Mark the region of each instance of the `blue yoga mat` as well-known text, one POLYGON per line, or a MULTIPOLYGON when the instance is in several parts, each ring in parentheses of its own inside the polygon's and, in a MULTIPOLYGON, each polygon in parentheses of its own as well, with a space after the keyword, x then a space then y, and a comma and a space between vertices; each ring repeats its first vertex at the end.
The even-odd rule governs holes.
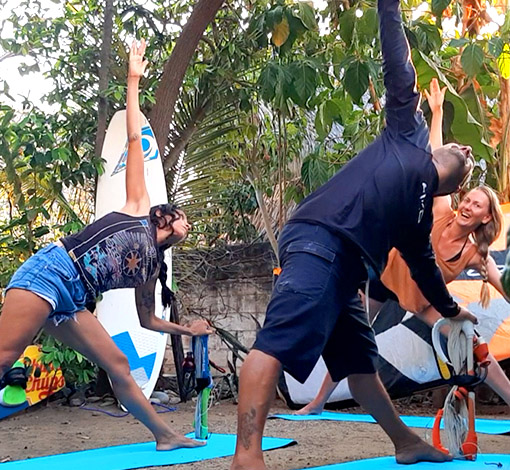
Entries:
MULTIPOLYGON (((155 442, 142 443, 108 447, 34 458, 0 464, 0 470, 68 470, 74 468, 78 468, 98 470, 125 470, 145 467, 182 464, 234 455, 236 436, 225 434, 211 434, 207 441, 207 446, 189 449, 178 449, 170 451, 156 451, 155 442)), ((296 444, 295 440, 280 438, 264 437, 262 443, 263 450, 270 450, 296 444)))
MULTIPOLYGON (((338 421, 375 423, 375 420, 370 415, 362 414, 353 414, 324 411, 319 415, 307 415, 303 416, 299 415, 283 414, 279 414, 271 415, 270 418, 276 418, 295 421, 316 420, 329 420, 338 421)), ((510 434, 510 420, 484 419, 476 419, 475 427, 476 432, 486 434, 510 434)), ((410 427, 423 428, 433 428, 434 417, 410 416, 401 416, 401 418, 406 425, 410 427)))
POLYGON ((410 465, 405 465, 397 464, 394 457, 382 457, 336 464, 318 467, 307 468, 306 470, 404 470, 412 470, 416 469, 423 470, 499 470, 510 470, 510 455, 502 454, 485 454, 478 456, 476 461, 455 460, 450 462, 440 463, 422 462, 410 465))

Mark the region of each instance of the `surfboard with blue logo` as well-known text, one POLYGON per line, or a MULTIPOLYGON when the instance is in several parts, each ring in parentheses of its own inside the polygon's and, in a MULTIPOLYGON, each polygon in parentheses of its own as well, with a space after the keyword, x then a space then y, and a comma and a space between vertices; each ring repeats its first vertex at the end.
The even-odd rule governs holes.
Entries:
MULTIPOLYGON (((151 331, 141 327, 136 309, 134 289, 119 289, 106 292, 97 306, 98 319, 109 333, 116 344, 127 356, 131 370, 131 374, 147 398, 152 394, 162 366, 167 342, 167 334, 151 331)), ((127 150, 126 111, 122 110, 117 112, 113 117, 107 131, 101 157, 105 160, 105 172, 99 177, 97 191, 95 215, 97 219, 108 213, 123 208, 126 199, 125 174, 127 150)), ((146 118, 141 113, 142 135, 142 145, 145 162, 145 180, 152 206, 168 202, 164 175, 161 158, 153 132, 146 118)), ((169 312, 164 310, 161 303, 161 284, 157 282, 155 296, 156 314, 159 318, 168 319, 169 312)), ((171 273, 171 252, 167 249, 165 259, 171 273)), ((169 274, 168 284, 172 279, 169 274)))

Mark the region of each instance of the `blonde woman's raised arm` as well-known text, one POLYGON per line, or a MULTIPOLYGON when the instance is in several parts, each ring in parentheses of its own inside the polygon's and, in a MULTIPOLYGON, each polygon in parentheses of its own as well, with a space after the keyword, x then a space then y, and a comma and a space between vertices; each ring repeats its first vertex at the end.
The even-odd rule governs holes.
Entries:
POLYGON ((435 77, 430 84, 430 91, 426 90, 424 92, 432 114, 430 130, 430 142, 432 150, 435 150, 443 145, 442 132, 443 108, 444 99, 446 88, 441 89, 439 85, 438 81, 435 77))

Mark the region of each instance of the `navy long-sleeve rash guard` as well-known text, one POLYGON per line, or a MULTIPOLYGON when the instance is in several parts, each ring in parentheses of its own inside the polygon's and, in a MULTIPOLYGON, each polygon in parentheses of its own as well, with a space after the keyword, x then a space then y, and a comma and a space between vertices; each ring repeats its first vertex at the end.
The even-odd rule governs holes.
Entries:
POLYGON ((378 6, 386 99, 386 127, 377 139, 347 164, 325 184, 305 199, 298 207, 288 223, 307 222, 321 225, 348 238, 360 247, 369 263, 381 274, 385 266, 390 249, 396 246, 408 264, 413 278, 432 305, 445 317, 457 315, 459 308, 447 290, 442 275, 437 266, 430 242, 430 232, 432 225, 432 200, 438 184, 438 176, 431 157, 427 125, 419 108, 420 96, 416 88, 416 74, 410 58, 409 46, 402 27, 399 0, 379 0, 378 6))

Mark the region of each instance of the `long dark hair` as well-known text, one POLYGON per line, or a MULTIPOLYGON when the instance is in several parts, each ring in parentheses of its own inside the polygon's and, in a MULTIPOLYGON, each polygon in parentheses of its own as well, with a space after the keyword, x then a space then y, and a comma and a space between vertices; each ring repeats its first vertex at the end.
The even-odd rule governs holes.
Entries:
MULTIPOLYGON (((162 228, 170 227, 173 234, 173 222, 179 218, 179 207, 171 203, 166 204, 162 204, 151 207, 149 216, 152 224, 157 228, 164 229, 162 228), (166 216, 171 216, 169 221, 166 216)), ((168 267, 164 259, 164 252, 172 245, 168 244, 158 246, 158 263, 160 267, 158 279, 160 280, 162 288, 162 303, 165 308, 169 307, 175 298, 173 291, 167 286, 167 277, 168 267)))

